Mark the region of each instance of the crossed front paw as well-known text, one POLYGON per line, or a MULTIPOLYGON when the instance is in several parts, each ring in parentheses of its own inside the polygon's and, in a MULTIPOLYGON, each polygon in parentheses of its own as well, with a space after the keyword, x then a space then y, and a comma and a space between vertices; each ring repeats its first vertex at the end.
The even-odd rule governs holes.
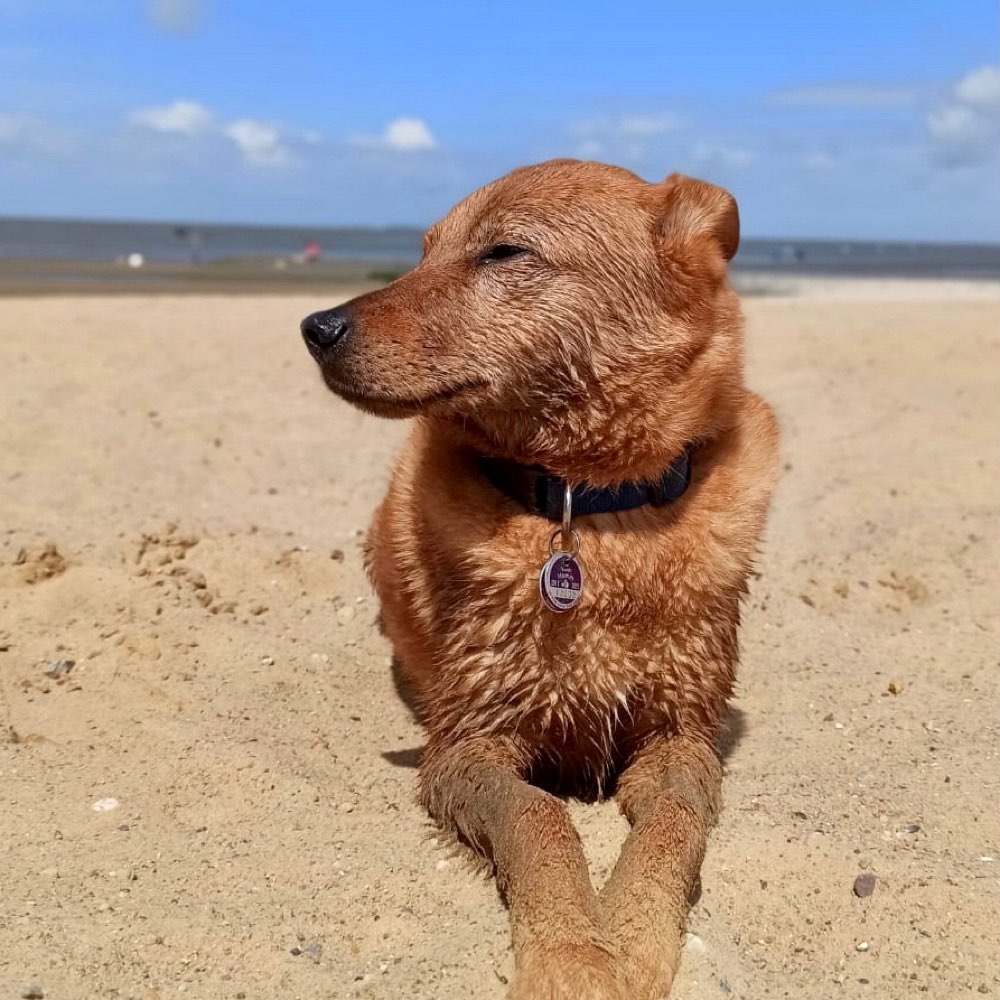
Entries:
POLYGON ((508 1000, 631 1000, 631 994, 620 980, 617 972, 615 958, 611 950, 599 944, 562 942, 544 947, 535 946, 518 961, 514 982, 508 1000))

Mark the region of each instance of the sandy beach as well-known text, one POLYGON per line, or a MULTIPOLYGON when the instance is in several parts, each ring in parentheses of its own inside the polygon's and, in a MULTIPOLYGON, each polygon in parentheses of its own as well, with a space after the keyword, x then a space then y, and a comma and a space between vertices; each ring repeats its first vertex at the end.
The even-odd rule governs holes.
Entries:
MULTIPOLYGON (((349 294, 2 297, 0 309, 0 997, 271 1000, 368 997, 383 1000, 502 1000, 511 969, 506 915, 493 886, 437 846, 413 795, 423 734, 396 693, 358 545, 407 426, 364 417, 326 392, 297 334, 299 317, 349 294)), ((748 297, 748 382, 774 404, 782 424, 784 472, 745 616, 741 681, 726 750, 725 808, 710 845, 675 998, 685 1000, 997 997, 1000 852, 996 688, 998 445, 1000 294, 993 283, 815 281, 786 297, 748 297)), ((608 873, 627 827, 613 803, 572 806, 598 882, 608 873)))

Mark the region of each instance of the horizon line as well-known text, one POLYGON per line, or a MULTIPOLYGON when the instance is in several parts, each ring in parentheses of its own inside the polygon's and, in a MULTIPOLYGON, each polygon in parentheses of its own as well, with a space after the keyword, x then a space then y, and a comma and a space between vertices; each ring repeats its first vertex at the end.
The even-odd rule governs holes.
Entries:
MULTIPOLYGON (((310 223, 200 220, 184 219, 68 216, 30 214, 30 215, 0 213, 0 224, 8 221, 109 225, 164 226, 178 228, 221 228, 225 227, 245 229, 258 228, 280 230, 349 230, 423 232, 431 225, 400 223, 379 224, 373 223, 310 223)), ((875 244, 910 245, 914 244, 962 247, 989 247, 1000 248, 1000 240, 948 240, 936 238, 872 237, 844 236, 767 236, 743 233, 740 241, 781 242, 870 243, 875 244)))

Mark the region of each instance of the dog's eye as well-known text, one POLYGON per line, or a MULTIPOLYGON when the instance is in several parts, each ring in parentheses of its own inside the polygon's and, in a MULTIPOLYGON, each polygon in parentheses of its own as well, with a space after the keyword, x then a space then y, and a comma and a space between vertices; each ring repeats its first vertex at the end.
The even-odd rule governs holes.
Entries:
POLYGON ((525 255, 531 252, 526 248, 510 244, 505 244, 501 243, 493 246, 481 253, 478 258, 479 262, 486 263, 501 261, 525 255))

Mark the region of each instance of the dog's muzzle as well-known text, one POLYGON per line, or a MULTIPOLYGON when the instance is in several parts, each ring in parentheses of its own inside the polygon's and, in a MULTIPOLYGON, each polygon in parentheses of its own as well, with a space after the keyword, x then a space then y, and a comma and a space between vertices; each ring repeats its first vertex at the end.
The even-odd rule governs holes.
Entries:
POLYGON ((348 338, 353 328, 353 320, 350 310, 344 306, 317 312, 308 316, 301 322, 300 327, 303 338, 310 353, 317 362, 321 362, 335 351, 341 348, 348 338))

